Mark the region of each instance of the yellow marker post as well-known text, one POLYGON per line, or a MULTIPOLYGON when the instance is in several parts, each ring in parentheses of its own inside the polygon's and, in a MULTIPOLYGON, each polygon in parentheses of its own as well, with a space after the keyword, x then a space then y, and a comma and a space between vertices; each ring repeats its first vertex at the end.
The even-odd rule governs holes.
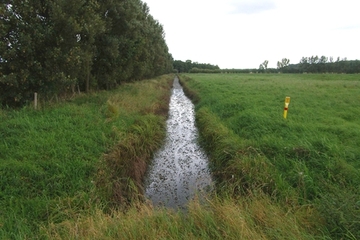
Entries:
POLYGON ((290 101, 290 97, 286 97, 285 100, 285 104, 284 111, 283 115, 285 119, 287 118, 287 114, 290 101))

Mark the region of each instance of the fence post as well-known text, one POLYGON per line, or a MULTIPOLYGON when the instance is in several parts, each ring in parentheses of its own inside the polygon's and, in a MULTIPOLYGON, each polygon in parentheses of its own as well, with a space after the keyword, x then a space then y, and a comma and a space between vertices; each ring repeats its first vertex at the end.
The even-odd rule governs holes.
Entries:
POLYGON ((36 111, 37 109, 38 101, 37 96, 37 92, 35 92, 34 95, 34 107, 36 111))

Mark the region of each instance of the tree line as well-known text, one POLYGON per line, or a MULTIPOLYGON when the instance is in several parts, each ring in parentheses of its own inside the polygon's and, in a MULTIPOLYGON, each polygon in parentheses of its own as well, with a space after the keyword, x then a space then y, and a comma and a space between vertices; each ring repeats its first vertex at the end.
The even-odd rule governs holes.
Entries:
POLYGON ((2 105, 21 106, 30 100, 36 91, 44 96, 102 89, 112 89, 122 82, 148 78, 173 71, 173 59, 166 44, 164 31, 162 25, 150 15, 148 6, 140 0, 33 0, 29 1, 17 0, 6 0, 0 6, 0 100, 2 105))
POLYGON ((267 60, 260 64, 259 68, 245 69, 222 69, 221 72, 224 73, 288 73, 348 73, 346 74, 360 73, 360 60, 347 60, 347 58, 340 59, 342 58, 338 57, 335 61, 333 57, 320 56, 313 56, 309 57, 302 57, 299 63, 295 64, 290 64, 290 59, 284 58, 280 61, 277 62, 277 68, 268 68, 269 61, 267 60))
POLYGON ((184 62, 180 60, 175 60, 173 63, 174 70, 180 73, 219 73, 221 72, 219 66, 206 63, 204 63, 192 62, 191 60, 187 60, 184 62))
POLYGON ((305 72, 312 73, 348 73, 346 74, 360 73, 360 60, 347 60, 347 58, 340 59, 339 56, 335 62, 331 56, 330 58, 323 56, 320 57, 316 56, 312 56, 310 57, 303 57, 298 64, 292 64, 280 69, 283 73, 307 73, 305 72))

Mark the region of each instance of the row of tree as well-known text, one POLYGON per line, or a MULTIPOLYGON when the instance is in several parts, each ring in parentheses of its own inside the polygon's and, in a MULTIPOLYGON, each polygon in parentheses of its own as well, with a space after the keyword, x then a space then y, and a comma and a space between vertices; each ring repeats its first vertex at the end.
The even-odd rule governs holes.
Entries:
MULTIPOLYGON (((320 57, 316 55, 317 56, 306 57, 302 57, 298 64, 290 64, 290 59, 283 58, 282 61, 277 63, 277 69, 279 72, 290 73, 302 73, 306 72, 311 73, 325 73, 329 72, 334 73, 360 73, 360 61, 356 60, 352 61, 348 61, 347 58, 340 59, 339 57, 334 61, 333 57, 329 57, 323 56, 320 57)), ((260 71, 268 70, 265 68, 259 68, 259 72, 260 71)))
POLYGON ((335 62, 331 56, 330 58, 323 56, 320 57, 316 56, 311 57, 303 57, 298 64, 293 64, 289 65, 284 68, 281 68, 281 71, 285 73, 302 73, 306 72, 311 73, 348 73, 346 74, 360 73, 360 60, 347 60, 347 58, 340 59, 339 56, 335 62))
POLYGON ((175 60, 173 63, 174 70, 180 73, 187 73, 191 72, 192 73, 215 73, 220 72, 220 70, 219 66, 206 63, 207 64, 203 63, 193 62, 191 60, 187 60, 184 62, 180 60, 175 60))
POLYGON ((173 71, 173 60, 166 44, 162 25, 150 15, 148 6, 140 0, 33 0, 29 1, 17 0, 7 0, 0 4, 0 102, 4 105, 22 105, 32 98, 34 91, 49 96, 77 91, 88 91, 92 89, 110 89, 115 87, 123 81, 138 80, 151 77, 173 71))
POLYGON ((268 68, 269 61, 267 60, 260 64, 258 69, 222 69, 221 72, 224 73, 280 73, 278 72, 287 73, 346 73, 350 74, 355 73, 360 73, 360 60, 347 60, 347 58, 340 59, 339 56, 335 61, 333 57, 329 57, 321 56, 321 57, 315 56, 309 57, 302 57, 298 64, 290 64, 290 59, 284 58, 280 61, 277 62, 277 68, 268 68))
POLYGON ((175 70, 179 72, 194 73, 280 73, 278 72, 287 73, 360 73, 360 60, 347 60, 347 58, 340 59, 342 58, 338 57, 335 61, 333 57, 329 57, 321 56, 322 57, 314 56, 309 57, 302 57, 298 64, 290 64, 290 59, 284 58, 277 62, 277 68, 268 68, 269 61, 267 60, 260 64, 258 69, 220 69, 217 65, 205 64, 194 62, 188 60, 184 62, 179 60, 175 60, 173 65, 175 70))

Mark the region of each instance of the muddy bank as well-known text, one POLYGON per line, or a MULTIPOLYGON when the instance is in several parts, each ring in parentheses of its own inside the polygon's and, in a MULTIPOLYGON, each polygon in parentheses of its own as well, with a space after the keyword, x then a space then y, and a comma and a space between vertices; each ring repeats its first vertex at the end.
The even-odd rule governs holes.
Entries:
POLYGON ((167 121, 167 137, 164 145, 155 155, 147 175, 145 183, 145 196, 152 201, 153 205, 158 206, 175 207, 184 207, 190 199, 198 194, 203 195, 211 189, 212 181, 208 166, 208 159, 204 152, 197 143, 198 131, 195 125, 194 105, 185 95, 177 77, 174 80, 169 108, 169 117, 167 121))

